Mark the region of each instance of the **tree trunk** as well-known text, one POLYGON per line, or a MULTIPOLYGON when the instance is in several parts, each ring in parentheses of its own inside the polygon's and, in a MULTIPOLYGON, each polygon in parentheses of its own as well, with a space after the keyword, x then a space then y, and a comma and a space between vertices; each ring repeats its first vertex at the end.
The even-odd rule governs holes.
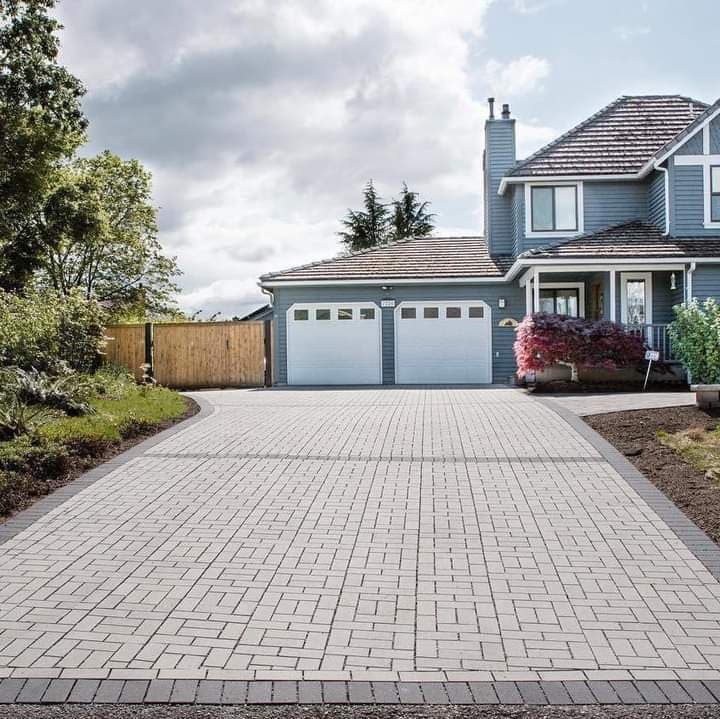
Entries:
POLYGON ((578 367, 576 363, 570 363, 571 373, 571 382, 575 383, 579 383, 579 376, 578 367))

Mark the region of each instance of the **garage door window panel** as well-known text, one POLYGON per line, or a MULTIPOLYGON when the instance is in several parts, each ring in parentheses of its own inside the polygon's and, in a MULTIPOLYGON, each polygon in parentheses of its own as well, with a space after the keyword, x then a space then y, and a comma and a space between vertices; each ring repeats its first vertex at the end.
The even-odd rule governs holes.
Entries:
POLYGON ((315 314, 316 320, 321 321, 326 321, 331 319, 331 309, 317 309, 315 314))
POLYGON ((425 307, 423 313, 424 319, 439 319, 439 307, 425 307))
POLYGON ((305 321, 309 320, 309 310, 305 309, 296 309, 293 314, 294 320, 297 321, 305 321))
POLYGON ((446 307, 446 319, 456 319, 462 317, 462 311, 460 307, 446 307))
POLYGON ((484 307, 480 306, 473 306, 469 308, 468 313, 469 318, 474 319, 484 319, 484 307))
POLYGON ((415 307, 401 307, 401 319, 416 319, 417 315, 417 311, 415 307))
POLYGON ((353 312, 352 308, 347 308, 345 309, 338 309, 338 320, 353 320, 353 312))
POLYGON ((375 320, 375 308, 360 308, 360 320, 375 320))

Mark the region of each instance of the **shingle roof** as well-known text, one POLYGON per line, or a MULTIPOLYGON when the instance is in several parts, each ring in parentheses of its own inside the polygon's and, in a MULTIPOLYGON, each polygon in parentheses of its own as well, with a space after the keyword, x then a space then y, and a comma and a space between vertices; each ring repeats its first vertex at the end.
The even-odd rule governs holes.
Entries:
POLYGON ((601 231, 585 235, 548 247, 528 251, 519 256, 525 259, 589 259, 606 258, 611 259, 634 258, 671 258, 704 257, 720 257, 720 237, 678 238, 664 236, 659 228, 653 225, 637 221, 633 221, 608 228, 601 231))
POLYGON ((555 176, 588 174, 597 175, 637 174, 659 149, 664 147, 707 110, 708 104, 686 97, 673 95, 669 96, 622 96, 595 114, 518 164, 509 172, 508 176, 555 176))
POLYGON ((487 277, 502 277, 511 267, 514 258, 509 256, 489 256, 484 237, 426 237, 409 239, 354 253, 261 276, 261 282, 317 280, 385 279, 472 278, 487 277))

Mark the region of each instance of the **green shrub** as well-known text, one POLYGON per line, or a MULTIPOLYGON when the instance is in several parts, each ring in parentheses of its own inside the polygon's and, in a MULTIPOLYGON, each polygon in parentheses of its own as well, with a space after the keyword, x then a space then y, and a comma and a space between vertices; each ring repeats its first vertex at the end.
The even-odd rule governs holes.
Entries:
POLYGON ((4 516, 8 515, 26 502, 28 497, 37 496, 48 492, 48 486, 44 483, 34 480, 31 476, 0 470, 0 516, 4 516))
POLYGON ((49 291, 19 295, 0 291, 0 366, 16 366, 28 370, 33 368, 42 371, 55 372, 64 365, 82 372, 91 372, 97 367, 99 355, 104 346, 104 333, 105 313, 97 302, 83 298, 79 291, 63 296, 49 291))
POLYGON ((668 329, 674 353, 687 369, 693 383, 706 384, 720 383, 720 307, 714 299, 710 298, 701 304, 695 299, 691 303, 675 306, 675 318, 668 329))
POLYGON ((10 472, 29 475, 41 480, 50 480, 64 475, 69 471, 71 464, 71 452, 60 442, 41 436, 30 437, 25 436, 6 442, 0 443, 0 471, 10 472))

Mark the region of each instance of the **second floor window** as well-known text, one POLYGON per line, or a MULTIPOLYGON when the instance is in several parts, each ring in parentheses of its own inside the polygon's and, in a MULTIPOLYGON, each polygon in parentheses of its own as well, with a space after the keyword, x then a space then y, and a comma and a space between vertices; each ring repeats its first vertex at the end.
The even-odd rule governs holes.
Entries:
POLYGON ((711 194, 710 196, 711 222, 720 222, 720 166, 713 166, 710 168, 711 178, 711 194))
POLYGON ((531 216, 532 232, 539 232, 547 231, 551 232, 574 231, 578 230, 577 203, 577 186, 533 186, 531 190, 531 216))

